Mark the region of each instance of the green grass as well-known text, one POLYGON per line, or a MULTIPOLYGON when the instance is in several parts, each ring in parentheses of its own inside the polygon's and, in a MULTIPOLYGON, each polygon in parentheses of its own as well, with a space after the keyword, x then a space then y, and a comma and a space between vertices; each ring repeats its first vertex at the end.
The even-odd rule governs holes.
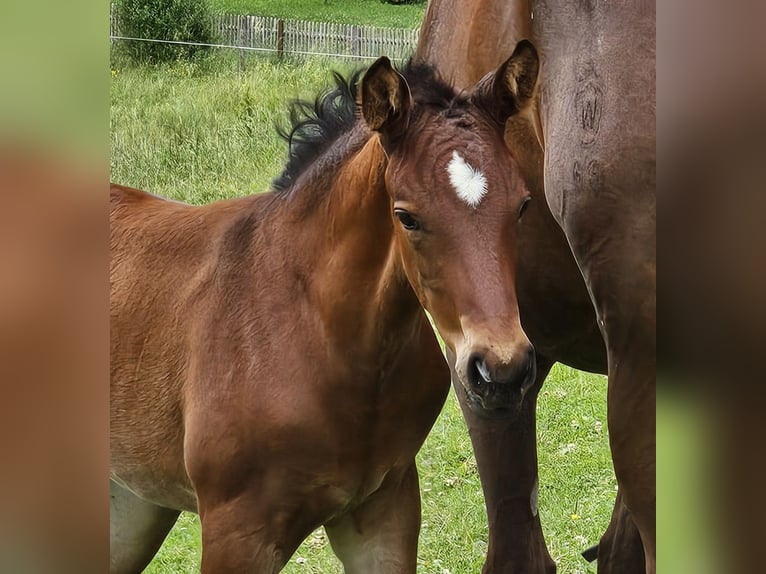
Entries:
MULTIPOLYGON (((261 57, 248 58, 245 71, 239 74, 235 55, 221 53, 205 60, 155 68, 123 68, 117 60, 112 62, 111 109, 111 180, 191 203, 203 203, 221 198, 254 193, 266 189, 270 180, 280 172, 286 153, 286 144, 278 139, 272 125, 286 117, 286 101, 296 96, 311 97, 329 81, 329 69, 348 70, 349 66, 319 59, 278 61, 261 57)), ((562 574, 596 572, 579 557, 579 551, 596 542, 608 523, 616 487, 610 464, 605 415, 606 380, 557 365, 542 389, 538 410, 540 473, 539 507, 548 546, 562 574)), ((487 527, 480 486, 468 435, 455 399, 452 394, 418 458, 423 502, 423 525, 420 541, 418 573, 473 574, 480 571, 487 544, 487 527)), ((183 515, 147 572, 155 574, 189 573, 198 571, 200 554, 199 523, 195 515, 183 515)), ((341 571, 321 530, 310 537, 291 560, 285 571, 292 574, 312 572, 329 574, 341 571)))
POLYGON ((260 57, 248 58, 245 72, 239 74, 234 54, 219 53, 211 57, 195 62, 156 67, 124 68, 116 61, 112 70, 110 131, 111 141, 111 177, 113 181, 192 203, 203 203, 219 199, 264 191, 273 177, 279 174, 286 158, 286 143, 276 136, 275 122, 287 123, 287 101, 299 97, 313 99, 318 91, 328 85, 330 68, 347 72, 352 66, 319 59, 300 61, 287 58, 281 61, 260 57))
POLYGON ((213 11, 240 14, 251 14, 303 20, 335 22, 386 27, 411 28, 419 27, 423 17, 426 5, 425 1, 414 4, 394 5, 378 0, 215 0, 209 0, 213 11))

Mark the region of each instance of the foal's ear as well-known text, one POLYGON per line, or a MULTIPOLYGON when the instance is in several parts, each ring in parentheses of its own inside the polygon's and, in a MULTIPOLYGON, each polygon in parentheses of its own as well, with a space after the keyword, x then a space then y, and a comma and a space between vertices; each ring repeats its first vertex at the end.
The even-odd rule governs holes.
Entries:
POLYGON ((478 82, 473 91, 472 99, 475 104, 483 108, 495 119, 502 124, 512 115, 527 108, 532 101, 536 90, 539 68, 539 58, 536 50, 532 43, 527 40, 521 40, 517 45, 512 55, 495 71, 488 74, 478 82))
POLYGON ((363 117, 370 129, 380 132, 391 140, 399 135, 406 129, 412 104, 410 90, 405 78, 393 68, 389 59, 384 56, 374 62, 366 72, 361 83, 361 95, 360 102, 363 117))

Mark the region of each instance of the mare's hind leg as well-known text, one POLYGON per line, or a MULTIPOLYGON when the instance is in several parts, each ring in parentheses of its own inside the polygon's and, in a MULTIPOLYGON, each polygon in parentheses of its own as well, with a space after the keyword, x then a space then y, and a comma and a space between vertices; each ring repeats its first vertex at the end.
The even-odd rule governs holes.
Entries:
POLYGON ((644 574, 646 570, 644 555, 644 549, 640 534, 631 516, 630 512, 624 504, 622 498, 622 494, 618 491, 612 516, 609 526, 599 543, 597 557, 599 574, 644 574))
POLYGON ((417 471, 414 463, 403 473, 393 477, 391 472, 378 491, 374 493, 359 507, 325 525, 326 531, 334 551, 344 565, 345 574, 414 574, 416 570, 418 536, 420 527, 420 500, 417 471))
POLYGON ((146 567, 156 553, 181 512, 150 504, 110 479, 110 574, 138 574, 146 567))
MULTIPOLYGON (((538 473, 535 411, 537 394, 552 365, 550 360, 537 356, 537 379, 524 400, 519 415, 513 419, 489 420, 474 414, 466 404, 465 390, 453 371, 452 380, 469 432, 483 489, 489 525, 489 540, 487 557, 482 572, 486 574, 554 574, 556 567, 547 550, 537 508, 538 473)), ((454 357, 449 356, 448 363, 454 365, 454 357)))

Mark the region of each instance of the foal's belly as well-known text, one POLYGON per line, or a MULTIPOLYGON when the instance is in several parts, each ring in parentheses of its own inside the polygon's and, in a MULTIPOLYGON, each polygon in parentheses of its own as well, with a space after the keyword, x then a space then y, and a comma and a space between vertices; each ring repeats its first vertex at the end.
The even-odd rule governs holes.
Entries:
POLYGON ((110 479, 144 500, 163 507, 192 512, 197 512, 197 500, 193 489, 188 482, 158 479, 154 469, 134 468, 136 469, 114 469, 110 471, 110 479))
POLYGON ((181 403, 177 389, 181 384, 170 377, 127 377, 119 368, 115 373, 111 388, 110 437, 110 479, 147 501, 160 506, 180 510, 196 511, 197 506, 195 494, 185 468, 183 416, 181 412, 181 403))

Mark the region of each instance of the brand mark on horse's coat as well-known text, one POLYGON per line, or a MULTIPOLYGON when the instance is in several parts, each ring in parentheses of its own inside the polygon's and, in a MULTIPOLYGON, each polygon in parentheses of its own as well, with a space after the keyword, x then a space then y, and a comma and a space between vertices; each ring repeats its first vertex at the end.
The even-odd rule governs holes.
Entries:
POLYGON ((604 186, 602 169, 599 163, 596 159, 588 158, 574 161, 572 171, 573 181, 577 190, 588 190, 592 193, 600 192, 604 186))
POLYGON ((588 146, 593 143, 598 135, 603 108, 603 93, 599 76, 595 70, 595 66, 590 62, 578 78, 579 87, 575 97, 576 114, 582 130, 581 143, 588 146))
POLYGON ((455 189, 459 198, 472 208, 477 208, 487 191, 487 185, 486 178, 481 171, 475 169, 469 164, 464 159, 457 151, 453 151, 452 158, 447 167, 451 183, 455 189))

